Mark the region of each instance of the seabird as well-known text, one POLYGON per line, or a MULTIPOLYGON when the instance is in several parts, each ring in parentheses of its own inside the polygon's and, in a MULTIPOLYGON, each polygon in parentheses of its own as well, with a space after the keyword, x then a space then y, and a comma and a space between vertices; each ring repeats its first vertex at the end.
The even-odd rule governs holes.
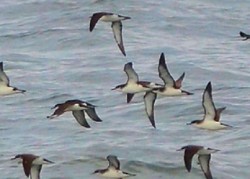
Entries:
POLYGON ((153 92, 154 92, 161 95, 170 96, 190 95, 194 94, 181 89, 183 78, 184 80, 185 73, 184 73, 180 76, 178 80, 175 81, 171 75, 168 69, 166 64, 165 59, 164 53, 161 53, 161 56, 160 56, 158 68, 159 76, 163 81, 164 82, 164 86, 160 88, 153 90, 153 92))
POLYGON ((185 150, 184 155, 184 160, 185 166, 188 172, 190 172, 192 167, 192 159, 195 154, 199 155, 198 156, 199 163, 204 174, 206 178, 207 179, 213 179, 210 169, 210 164, 211 154, 216 152, 220 150, 210 148, 206 148, 202 146, 192 145, 187 145, 176 151, 178 151, 185 150))
POLYGON ((13 87, 9 85, 10 83, 10 81, 8 77, 4 71, 3 66, 3 62, 0 62, 0 96, 10 95, 13 94, 20 93, 24 93, 25 91, 26 90, 21 90, 15 87, 13 87))
POLYGON ((128 62, 130 63, 125 64, 124 69, 125 74, 126 72, 127 78, 127 82, 124 84, 119 85, 112 89, 113 90, 117 90, 127 94, 127 103, 129 103, 132 99, 135 93, 150 91, 157 88, 162 87, 162 85, 161 85, 146 81, 139 81, 139 79, 138 75, 133 68, 132 62, 128 62))
POLYGON ((120 169, 120 163, 117 157, 118 156, 110 155, 106 157, 108 158, 107 159, 109 163, 109 166, 105 169, 99 169, 94 171, 93 174, 97 174, 103 177, 112 178, 118 178, 120 179, 132 176, 136 176, 135 174, 131 174, 123 171, 121 170, 120 169))
POLYGON ((240 33, 239 33, 241 37, 246 38, 242 40, 246 40, 250 39, 250 35, 240 31, 240 33))
POLYGON ((40 179, 40 174, 42 167, 43 164, 49 164, 54 162, 47 160, 49 159, 42 158, 42 157, 31 154, 19 154, 10 160, 17 160, 23 164, 23 168, 25 175, 31 179, 40 179))
POLYGON ((85 111, 87 114, 93 121, 98 122, 102 122, 102 121, 98 116, 96 113, 95 108, 95 106, 87 102, 79 100, 69 100, 63 103, 57 104, 51 109, 57 108, 51 116, 48 116, 46 117, 52 119, 61 115, 65 112, 70 111, 72 111, 72 113, 75 118, 80 125, 87 128, 90 128, 90 126, 87 122, 85 116, 85 111))
POLYGON ((225 128, 232 127, 219 121, 220 119, 221 112, 227 108, 225 107, 217 109, 215 107, 212 96, 212 87, 211 82, 209 82, 206 87, 203 94, 203 98, 202 103, 204 110, 204 116, 202 120, 195 120, 190 123, 187 124, 189 125, 193 125, 199 128, 207 129, 212 130, 224 129, 225 128))
POLYGON ((119 48, 125 57, 126 55, 125 50, 123 45, 122 30, 122 20, 131 19, 131 18, 126 16, 122 16, 117 14, 106 12, 98 12, 93 14, 90 21, 90 25, 89 28, 90 32, 92 32, 96 24, 99 20, 106 22, 111 22, 112 24, 111 26, 113 31, 114 37, 119 48))

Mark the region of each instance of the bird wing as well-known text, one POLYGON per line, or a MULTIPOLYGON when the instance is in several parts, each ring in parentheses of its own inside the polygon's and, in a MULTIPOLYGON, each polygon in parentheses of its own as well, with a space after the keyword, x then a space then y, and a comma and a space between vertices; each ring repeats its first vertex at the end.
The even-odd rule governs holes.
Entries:
POLYGON ((9 79, 5 72, 4 73, 3 66, 3 62, 0 62, 0 85, 7 85, 8 87, 9 83, 9 79))
POLYGON ((199 155, 199 158, 198 156, 199 163, 204 174, 206 178, 207 179, 211 179, 213 178, 210 170, 210 164, 211 154, 207 154, 209 155, 199 155))
POLYGON ((133 93, 127 93, 127 103, 130 103, 134 95, 133 93))
POLYGON ((195 154, 196 154, 199 149, 200 148, 190 148, 192 147, 185 149, 184 156, 184 160, 185 166, 189 173, 191 171, 192 165, 192 159, 195 154))
POLYGON ((31 168, 32 164, 32 160, 28 159, 30 160, 24 160, 23 158, 23 162, 21 163, 23 163, 23 167, 25 175, 28 177, 30 176, 31 168))
POLYGON ((150 91, 148 92, 146 92, 145 96, 144 94, 144 98, 145 110, 150 121, 153 127, 156 128, 154 118, 154 105, 157 95, 157 94, 150 91))
POLYGON ((214 120, 216 115, 216 109, 213 101, 212 94, 212 87, 211 82, 209 82, 206 87, 203 94, 203 98, 202 103, 204 110, 205 115, 204 116, 204 120, 214 120))
POLYGON ((182 82, 185 76, 185 71, 175 82, 175 87, 176 89, 180 89, 182 85, 182 82))
POLYGON ((124 69, 125 73, 126 73, 128 78, 127 82, 131 81, 132 82, 138 82, 139 80, 139 79, 138 75, 133 68, 133 66, 132 62, 128 62, 130 63, 125 64, 124 69))
POLYGON ((86 110, 85 110, 89 117, 94 121, 98 122, 102 122, 102 121, 98 116, 95 110, 95 108, 90 108, 86 110))
POLYGON ((111 15, 111 13, 100 12, 98 13, 94 13, 91 18, 90 22, 89 31, 90 29, 90 33, 94 28, 96 24, 102 16, 107 15, 111 15))
POLYGON ((220 116, 222 112, 223 111, 227 108, 225 107, 220 108, 216 109, 216 115, 214 120, 218 122, 219 122, 220 118, 220 116))
POLYGON ((86 128, 90 128, 90 127, 86 120, 85 115, 83 110, 79 110, 75 111, 72 111, 72 113, 75 118, 80 125, 86 127, 86 128))
POLYGON ((118 156, 110 155, 107 157, 107 159, 109 163, 109 167, 113 167, 118 170, 120 170, 120 163, 117 157, 118 156))
POLYGON ((164 82, 165 86, 169 86, 174 87, 175 83, 174 79, 173 78, 168 70, 165 60, 165 57, 163 52, 160 57, 159 62, 158 68, 159 76, 164 82))
POLYGON ((125 50, 123 45, 122 30, 122 22, 120 21, 115 21, 114 23, 113 21, 111 26, 113 31, 114 37, 119 48, 125 57, 126 55, 125 50))

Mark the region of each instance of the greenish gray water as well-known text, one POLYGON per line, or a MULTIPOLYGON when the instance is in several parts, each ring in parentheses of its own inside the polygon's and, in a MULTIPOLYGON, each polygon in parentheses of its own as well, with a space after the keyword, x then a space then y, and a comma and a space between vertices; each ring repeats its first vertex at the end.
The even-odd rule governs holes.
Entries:
POLYGON ((56 164, 44 166, 42 172, 42 178, 60 178, 69 179, 87 178, 94 179, 99 177, 90 174, 97 168, 105 168, 107 164, 105 157, 110 154, 117 155, 124 170, 136 174, 135 179, 186 178, 194 179, 204 178, 199 166, 194 162, 191 174, 184 169, 183 153, 175 151, 184 145, 191 144, 203 145, 221 150, 212 156, 211 170, 215 179, 224 178, 232 179, 239 178, 249 178, 250 124, 249 114, 250 86, 249 55, 250 41, 241 41, 238 35, 239 31, 249 32, 249 13, 250 5, 248 1, 171 1, 137 1, 107 0, 93 1, 39 0, 13 1, 2 0, 0 6, 0 56, 6 72, 10 78, 13 85, 27 90, 27 94, 1 97, 0 108, 0 178, 25 178, 21 165, 9 160, 18 153, 33 153, 52 160, 56 164), (186 74, 183 85, 183 89, 196 93, 192 96, 176 98, 158 98, 155 107, 156 130, 152 128, 145 114, 142 94, 137 94, 131 104, 126 104, 125 95, 109 90, 115 86, 126 81, 126 77, 123 71, 123 65, 129 61, 134 62, 134 67, 141 79, 162 83, 156 70, 161 51, 165 53, 169 69, 176 79, 184 70, 186 74), (50 108, 55 104, 76 98, 88 101, 98 106, 96 110, 104 122, 98 123, 89 122, 92 128, 87 130, 78 125, 70 112, 54 120, 49 120, 45 117, 53 112, 50 108), (201 103, 202 92, 208 81, 212 81, 214 101, 217 107, 227 106, 227 110, 223 112, 221 121, 235 127, 229 130, 213 131, 200 130, 185 124, 193 120, 202 118, 203 111, 201 103), (115 12, 133 18, 123 22, 123 38, 127 57, 123 57, 116 44, 109 24, 100 22, 92 33, 88 31, 89 17, 93 13, 99 11, 115 12))

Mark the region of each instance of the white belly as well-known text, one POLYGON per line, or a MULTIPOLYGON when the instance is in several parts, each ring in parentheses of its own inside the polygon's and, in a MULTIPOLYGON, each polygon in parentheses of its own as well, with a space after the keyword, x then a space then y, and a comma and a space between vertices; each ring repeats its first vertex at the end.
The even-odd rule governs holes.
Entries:
POLYGON ((17 93, 16 92, 12 90, 14 89, 12 87, 2 86, 0 88, 0 96, 8 95, 13 94, 17 93))
POLYGON ((79 106, 79 104, 75 104, 71 106, 70 106, 65 109, 65 111, 71 111, 84 110, 88 109, 89 108, 79 106))
POLYGON ((196 127, 204 129, 212 130, 216 130, 223 129, 227 128, 227 126, 221 125, 220 122, 213 121, 211 120, 206 120, 201 123, 199 124, 194 124, 196 127))
POLYGON ((149 91, 152 89, 144 87, 142 85, 134 83, 128 83, 122 90, 123 93, 136 93, 149 91))
POLYGON ((112 169, 109 170, 106 172, 100 175, 103 177, 114 178, 122 178, 130 176, 126 174, 125 174, 120 170, 110 170, 112 169))
POLYGON ((116 15, 105 15, 101 17, 100 20, 106 22, 112 22, 119 21, 122 19, 120 18, 116 15))
POLYGON ((153 92, 157 92, 155 93, 166 96, 179 96, 184 95, 181 90, 182 89, 178 89, 167 87, 164 91, 160 91, 158 90, 153 92))

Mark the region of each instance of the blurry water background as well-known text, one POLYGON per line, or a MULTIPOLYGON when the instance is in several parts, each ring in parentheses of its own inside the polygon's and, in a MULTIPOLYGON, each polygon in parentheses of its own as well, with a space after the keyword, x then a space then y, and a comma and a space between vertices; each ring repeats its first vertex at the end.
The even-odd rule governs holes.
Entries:
POLYGON ((25 178, 22 167, 9 159, 19 153, 31 153, 42 156, 55 162, 55 164, 43 166, 41 178, 58 179, 96 179, 100 177, 91 174, 95 169, 107 167, 106 156, 110 154, 117 155, 121 162, 121 169, 138 175, 133 179, 159 179, 163 178, 182 179, 197 179, 204 178, 202 171, 195 160, 190 174, 185 170, 182 152, 175 151, 186 144, 203 145, 222 150, 212 155, 211 170, 215 179, 248 179, 250 174, 250 117, 249 112, 250 102, 250 58, 250 41, 242 41, 239 36, 239 31, 250 32, 250 3, 246 0, 237 1, 193 0, 189 1, 149 0, 139 1, 131 0, 24 0, 2 0, 0 4, 0 61, 4 62, 4 70, 10 78, 11 84, 27 91, 24 95, 20 94, 2 97, 0 102, 0 178, 25 178), (182 97, 158 97, 155 106, 156 130, 151 126, 144 111, 143 94, 136 94, 131 104, 126 104, 126 95, 109 89, 126 81, 126 76, 122 69, 125 63, 132 61, 140 79, 162 83, 157 70, 160 52, 165 52, 168 67, 174 78, 178 78, 185 70, 186 75, 183 84, 183 89, 196 93, 192 96, 182 97), (102 124, 89 121, 91 129, 83 128, 76 122, 71 113, 66 113, 53 121, 45 118, 52 113, 51 107, 68 99, 81 99, 97 105, 97 112, 103 120, 102 124), (201 102, 202 93, 208 81, 212 81, 214 101, 217 107, 227 106, 221 117, 221 121, 235 127, 228 130, 212 131, 200 130, 185 123, 204 117, 201 102), (89 29, 89 17, 95 12, 101 11, 112 12, 131 17, 131 20, 123 21, 123 38, 127 57, 123 56, 116 45, 109 23, 99 22, 90 34, 89 29))

